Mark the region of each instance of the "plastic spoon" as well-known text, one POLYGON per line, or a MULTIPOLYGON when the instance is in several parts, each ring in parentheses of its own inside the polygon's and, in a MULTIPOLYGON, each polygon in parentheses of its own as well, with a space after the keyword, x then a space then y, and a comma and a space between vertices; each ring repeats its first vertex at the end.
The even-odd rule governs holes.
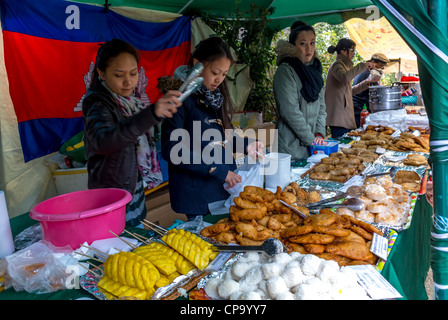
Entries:
POLYGON ((213 245, 214 249, 221 252, 244 252, 251 251, 264 252, 270 255, 281 253, 286 251, 285 247, 281 241, 275 238, 269 238, 263 242, 260 246, 252 246, 230 245, 213 245))

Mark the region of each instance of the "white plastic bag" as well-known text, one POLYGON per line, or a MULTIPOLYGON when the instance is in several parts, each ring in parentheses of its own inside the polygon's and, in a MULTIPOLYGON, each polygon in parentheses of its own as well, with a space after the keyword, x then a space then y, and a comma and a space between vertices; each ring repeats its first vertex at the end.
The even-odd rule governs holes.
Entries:
MULTIPOLYGON (((226 190, 229 192, 230 196, 225 202, 225 206, 229 207, 234 204, 234 198, 238 196, 244 189, 245 186, 252 186, 263 187, 264 183, 264 170, 263 166, 260 162, 252 163, 248 163, 246 156, 245 163, 238 168, 234 172, 241 176, 241 182, 234 186, 226 190)), ((224 185, 225 188, 228 187, 227 181, 224 185)))

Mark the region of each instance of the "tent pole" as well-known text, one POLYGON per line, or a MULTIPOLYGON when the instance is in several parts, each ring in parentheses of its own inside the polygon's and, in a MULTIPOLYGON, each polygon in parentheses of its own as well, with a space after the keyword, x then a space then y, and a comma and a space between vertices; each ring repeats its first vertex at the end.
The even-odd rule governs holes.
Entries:
MULTIPOLYGON (((446 265, 447 253, 444 247, 446 240, 446 232, 444 227, 439 227, 443 222, 447 220, 446 213, 448 203, 445 198, 448 194, 448 183, 447 179, 448 175, 448 164, 444 161, 432 154, 435 151, 431 151, 431 156, 434 160, 432 164, 434 183, 433 189, 434 197, 434 224, 432 234, 432 251, 431 264, 433 268, 434 292, 434 300, 448 300, 448 292, 446 285, 448 280, 447 273, 444 269, 446 265)), ((429 16, 445 36, 448 34, 448 29, 447 0, 426 0, 426 9, 429 16)), ((436 47, 439 44, 435 43, 436 47)))

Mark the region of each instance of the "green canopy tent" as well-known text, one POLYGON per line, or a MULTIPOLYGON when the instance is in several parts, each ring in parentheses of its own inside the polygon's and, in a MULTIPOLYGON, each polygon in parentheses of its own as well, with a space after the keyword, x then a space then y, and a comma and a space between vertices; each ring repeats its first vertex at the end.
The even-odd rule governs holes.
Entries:
POLYGON ((273 8, 274 12, 270 17, 270 26, 278 30, 291 26, 292 22, 299 19, 311 24, 318 22, 327 22, 331 24, 338 24, 353 17, 360 17, 373 20, 379 13, 384 15, 417 55, 423 96, 431 127, 431 155, 434 177, 434 223, 432 235, 433 259, 432 265, 437 299, 446 299, 448 284, 447 252, 448 226, 447 198, 448 188, 447 150, 448 140, 448 108, 446 108, 448 101, 448 81, 446 77, 448 70, 447 11, 447 0, 322 0, 318 1, 288 0, 223 0, 219 1, 201 0, 172 0, 168 1, 150 0, 79 0, 74 2, 103 6, 107 9, 127 8, 137 8, 175 14, 196 14, 204 13, 211 17, 222 19, 232 18, 236 10, 249 11, 252 2, 261 9, 273 8), (373 4, 378 6, 380 12, 374 10, 373 4))

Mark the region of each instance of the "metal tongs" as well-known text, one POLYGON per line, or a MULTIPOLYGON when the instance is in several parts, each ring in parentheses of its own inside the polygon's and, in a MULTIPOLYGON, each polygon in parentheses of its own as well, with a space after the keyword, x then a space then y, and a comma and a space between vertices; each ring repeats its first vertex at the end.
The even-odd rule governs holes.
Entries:
POLYGON ((234 253, 251 251, 262 252, 269 254, 267 255, 272 255, 284 252, 286 252, 286 248, 281 241, 275 238, 268 238, 259 246, 253 246, 231 245, 213 245, 214 249, 220 252, 234 252, 234 253))
POLYGON ((186 79, 184 81, 180 87, 179 90, 182 94, 178 99, 182 102, 191 94, 201 87, 203 82, 203 78, 201 77, 200 76, 204 68, 204 66, 201 62, 197 62, 192 68, 186 79))

